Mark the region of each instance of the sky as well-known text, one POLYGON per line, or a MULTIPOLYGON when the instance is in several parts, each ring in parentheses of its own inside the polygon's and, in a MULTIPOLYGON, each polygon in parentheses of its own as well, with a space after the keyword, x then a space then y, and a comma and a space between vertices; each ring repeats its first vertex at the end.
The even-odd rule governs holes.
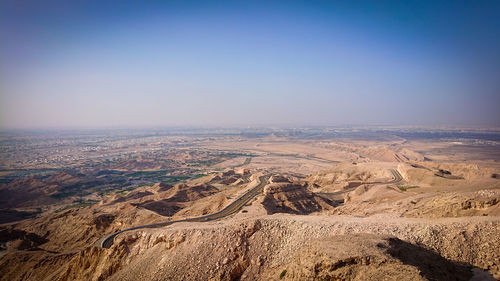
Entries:
POLYGON ((0 128, 86 128, 117 127, 126 128, 168 126, 332 126, 351 125, 500 126, 500 1, 313 1, 74 1, 0 0, 0 128))

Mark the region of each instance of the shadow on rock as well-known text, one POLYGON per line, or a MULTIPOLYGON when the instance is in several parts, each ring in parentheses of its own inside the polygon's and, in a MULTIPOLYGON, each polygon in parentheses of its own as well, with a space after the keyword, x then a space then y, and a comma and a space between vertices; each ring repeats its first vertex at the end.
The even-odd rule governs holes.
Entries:
MULTIPOLYGON (((452 261, 445 258, 435 252, 419 246, 394 238, 388 238, 389 246, 387 253, 398 259, 405 264, 417 267, 420 271, 423 277, 429 280, 449 280, 468 281, 472 276, 472 265, 465 263, 452 261)), ((385 245, 380 244, 379 247, 385 247, 385 245)))

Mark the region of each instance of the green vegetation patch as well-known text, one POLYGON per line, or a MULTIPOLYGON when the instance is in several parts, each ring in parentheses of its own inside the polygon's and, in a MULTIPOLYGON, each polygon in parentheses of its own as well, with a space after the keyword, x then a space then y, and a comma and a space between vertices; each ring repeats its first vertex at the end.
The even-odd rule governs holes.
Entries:
POLYGON ((283 279, 285 276, 287 272, 286 268, 285 270, 282 271, 280 275, 280 279, 283 279))
POLYGON ((408 190, 409 189, 413 188, 417 188, 420 186, 398 186, 399 189, 404 192, 408 190))
POLYGON ((91 206, 99 201, 93 200, 88 200, 80 199, 74 201, 73 204, 68 205, 60 208, 55 211, 55 213, 58 213, 68 209, 79 208, 83 208, 91 206))

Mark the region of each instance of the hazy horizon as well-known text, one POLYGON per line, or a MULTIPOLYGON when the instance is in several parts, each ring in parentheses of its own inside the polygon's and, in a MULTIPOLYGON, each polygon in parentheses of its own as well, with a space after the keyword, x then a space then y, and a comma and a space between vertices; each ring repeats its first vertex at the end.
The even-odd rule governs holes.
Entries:
POLYGON ((486 1, 455 3, 434 1, 330 2, 273 1, 188 3, 181 1, 156 2, 112 1, 89 1, 68 3, 64 1, 3 1, 0 5, 0 37, 3 43, 0 47, 0 129, 69 128, 138 128, 184 126, 199 127, 320 126, 364 125, 379 126, 500 126, 500 2, 486 1))

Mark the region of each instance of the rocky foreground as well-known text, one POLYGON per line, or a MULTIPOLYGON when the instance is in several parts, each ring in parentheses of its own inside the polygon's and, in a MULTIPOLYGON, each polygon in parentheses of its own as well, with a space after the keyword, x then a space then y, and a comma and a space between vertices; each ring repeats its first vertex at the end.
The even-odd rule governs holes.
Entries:
MULTIPOLYGON (((433 220, 417 218, 404 218, 387 215, 378 215, 367 217, 342 215, 338 216, 313 215, 307 216, 296 216, 279 214, 257 218, 236 218, 226 221, 203 223, 182 223, 165 228, 132 232, 119 236, 110 249, 89 247, 77 253, 55 254, 34 265, 27 279, 36 280, 253 280, 444 280, 487 280, 494 277, 478 268, 489 270, 496 278, 500 273, 500 245, 499 241, 500 221, 498 217, 441 218, 433 220)), ((2 280, 15 280, 8 274, 3 276, 2 280)), ((25 259, 21 253, 18 261, 10 260, 13 264, 25 259)))
POLYGON ((0 280, 281 280, 497 280, 500 276, 500 193, 497 179, 487 174, 475 181, 464 174, 458 174, 462 179, 452 179, 434 175, 435 184, 421 187, 411 186, 417 177, 431 170, 419 167, 399 168, 405 182, 396 185, 391 183, 388 172, 370 173, 364 171, 343 175, 335 170, 314 175, 302 180, 291 176, 273 175, 261 194, 238 213, 218 221, 177 223, 166 227, 131 231, 118 235, 110 249, 97 248, 94 242, 105 235, 130 226, 164 221, 167 214, 176 217, 198 216, 217 211, 240 195, 256 182, 257 175, 229 172, 209 176, 173 186, 160 184, 135 190, 126 195, 115 195, 92 207, 55 212, 0 229, 0 240, 7 249, 0 258, 0 280), (324 197, 330 193, 343 195, 343 203, 324 197))

